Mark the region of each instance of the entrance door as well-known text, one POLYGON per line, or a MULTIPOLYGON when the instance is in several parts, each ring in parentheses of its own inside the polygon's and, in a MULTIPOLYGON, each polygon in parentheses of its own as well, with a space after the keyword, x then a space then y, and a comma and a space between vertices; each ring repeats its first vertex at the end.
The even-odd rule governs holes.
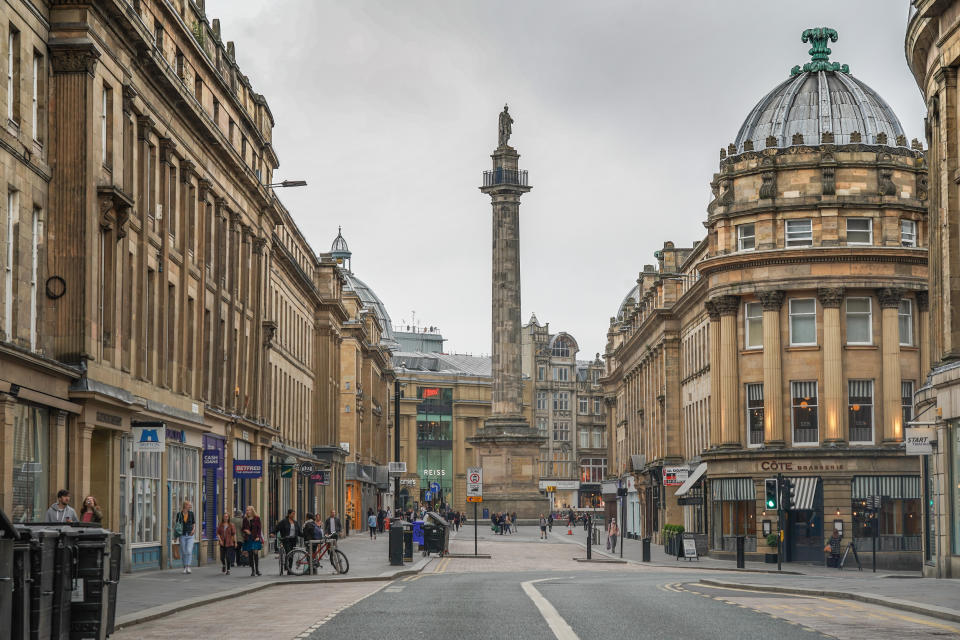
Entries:
POLYGON ((824 558, 823 509, 822 484, 818 481, 812 509, 803 510, 787 511, 787 533, 788 560, 795 562, 813 562, 822 564, 824 558))

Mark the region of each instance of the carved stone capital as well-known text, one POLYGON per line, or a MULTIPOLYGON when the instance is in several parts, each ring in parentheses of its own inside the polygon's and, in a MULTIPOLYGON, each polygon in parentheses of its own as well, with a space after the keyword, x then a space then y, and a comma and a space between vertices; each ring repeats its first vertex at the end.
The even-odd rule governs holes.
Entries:
POLYGON ((105 230, 117 229, 117 240, 126 236, 126 225, 129 219, 133 201, 131 197, 118 188, 112 185, 104 185, 97 188, 100 214, 100 226, 105 230))
POLYGON ((176 152, 176 145, 171 138, 161 137, 159 143, 159 162, 169 164, 171 161, 171 155, 176 152))
POLYGON ((716 297, 711 300, 715 306, 720 316, 729 315, 736 315, 739 308, 740 302, 739 296, 733 295, 725 295, 716 297))
POLYGON ((707 313, 711 320, 715 321, 719 319, 720 315, 719 310, 716 305, 712 300, 709 300, 704 303, 707 313))
POLYGON ((201 177, 198 181, 198 198, 201 200, 205 200, 207 196, 211 191, 213 186, 211 182, 201 177))
POLYGON ((180 162, 180 178, 182 183, 188 183, 193 175, 196 173, 196 164, 189 160, 185 159, 180 162))
POLYGON ((263 343, 265 347, 270 347, 275 337, 278 325, 272 320, 266 320, 262 323, 263 333, 263 343))
POLYGON ((70 43, 59 43, 52 40, 49 44, 51 66, 55 74, 86 73, 92 76, 95 71, 98 60, 101 54, 99 50, 92 42, 70 43))
POLYGON ((267 239, 260 237, 256 237, 253 241, 253 252, 257 255, 262 255, 267 244, 267 239))
POLYGON ((762 307, 764 311, 779 311, 783 304, 785 297, 785 292, 781 290, 772 290, 770 291, 762 291, 757 294, 761 301, 762 307))
POLYGON ((879 302, 881 308, 898 308, 900 302, 904 296, 904 289, 887 287, 877 289, 876 292, 879 302))
POLYGON ((821 305, 825 308, 839 308, 845 295, 845 289, 842 287, 833 287, 829 288, 819 288, 817 291, 817 297, 821 305))
POLYGON ((241 216, 239 212, 234 211, 230 210, 228 214, 230 222, 231 229, 238 230, 241 223, 241 216))
POLYGON ((137 124, 138 130, 137 135, 139 140, 147 140, 149 133, 155 128, 155 121, 150 116, 144 115, 139 115, 137 118, 137 124))
POLYGON ((916 291, 915 293, 917 305, 919 311, 929 311, 929 292, 925 290, 922 291, 916 291))

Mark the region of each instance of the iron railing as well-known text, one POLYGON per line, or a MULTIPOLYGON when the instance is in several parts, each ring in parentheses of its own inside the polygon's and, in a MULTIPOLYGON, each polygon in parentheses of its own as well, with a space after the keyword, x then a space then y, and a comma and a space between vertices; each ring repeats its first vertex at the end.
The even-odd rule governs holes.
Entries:
POLYGON ((509 185, 528 186, 528 170, 514 170, 499 168, 497 169, 483 172, 483 186, 488 187, 502 185, 509 185))

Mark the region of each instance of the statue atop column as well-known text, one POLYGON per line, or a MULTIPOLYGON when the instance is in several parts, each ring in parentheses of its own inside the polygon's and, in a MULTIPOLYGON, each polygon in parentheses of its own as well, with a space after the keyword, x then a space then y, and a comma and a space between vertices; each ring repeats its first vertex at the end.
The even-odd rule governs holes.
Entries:
POLYGON ((508 141, 512 131, 512 127, 513 119, 508 112, 508 106, 505 104, 503 111, 499 114, 498 139, 498 148, 508 147, 508 141))

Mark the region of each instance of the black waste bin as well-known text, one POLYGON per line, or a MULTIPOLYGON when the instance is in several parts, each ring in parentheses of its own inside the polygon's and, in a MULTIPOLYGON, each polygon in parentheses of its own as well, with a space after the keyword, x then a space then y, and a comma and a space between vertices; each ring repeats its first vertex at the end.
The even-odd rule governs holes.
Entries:
POLYGON ((55 574, 55 556, 60 533, 54 529, 32 526, 23 528, 24 540, 30 546, 29 623, 31 640, 48 640, 51 636, 51 627, 55 574))
POLYGON ((18 576, 15 570, 14 549, 19 540, 19 533, 13 526, 4 513, 0 509, 0 629, 11 629, 14 610, 14 603, 19 578, 20 590, 22 590, 23 580, 22 576, 18 576))
POLYGON ((413 528, 411 523, 405 522, 403 528, 403 558, 404 562, 413 562, 413 528))
POLYGON ((51 640, 69 640, 71 624, 71 601, 74 590, 74 579, 76 574, 78 533, 76 529, 66 526, 51 527, 59 532, 54 557, 53 603, 51 613, 51 640))
POLYGON ((80 526, 74 531, 77 535, 77 554, 76 571, 70 618, 70 640, 105 640, 107 631, 108 597, 107 584, 110 574, 109 558, 107 548, 110 532, 98 527, 80 526))
POLYGON ((13 539, 12 555, 13 570, 12 613, 11 619, 12 639, 17 640, 26 640, 30 638, 31 618, 30 614, 31 598, 30 587, 32 583, 30 532, 28 528, 18 526, 16 530, 17 537, 13 539))
POLYGON ((389 536, 388 555, 391 566, 403 566, 403 535, 404 528, 399 521, 392 521, 389 531, 389 536))
POLYGON ((423 524, 424 534, 424 552, 427 554, 434 552, 442 556, 448 552, 449 522, 435 512, 429 512, 425 515, 423 524))
POLYGON ((108 561, 109 569, 107 603, 108 610, 107 619, 107 627, 106 632, 107 636, 113 633, 116 614, 117 592, 122 569, 123 547, 124 540, 120 533, 111 532, 109 536, 107 548, 109 555, 108 561))

